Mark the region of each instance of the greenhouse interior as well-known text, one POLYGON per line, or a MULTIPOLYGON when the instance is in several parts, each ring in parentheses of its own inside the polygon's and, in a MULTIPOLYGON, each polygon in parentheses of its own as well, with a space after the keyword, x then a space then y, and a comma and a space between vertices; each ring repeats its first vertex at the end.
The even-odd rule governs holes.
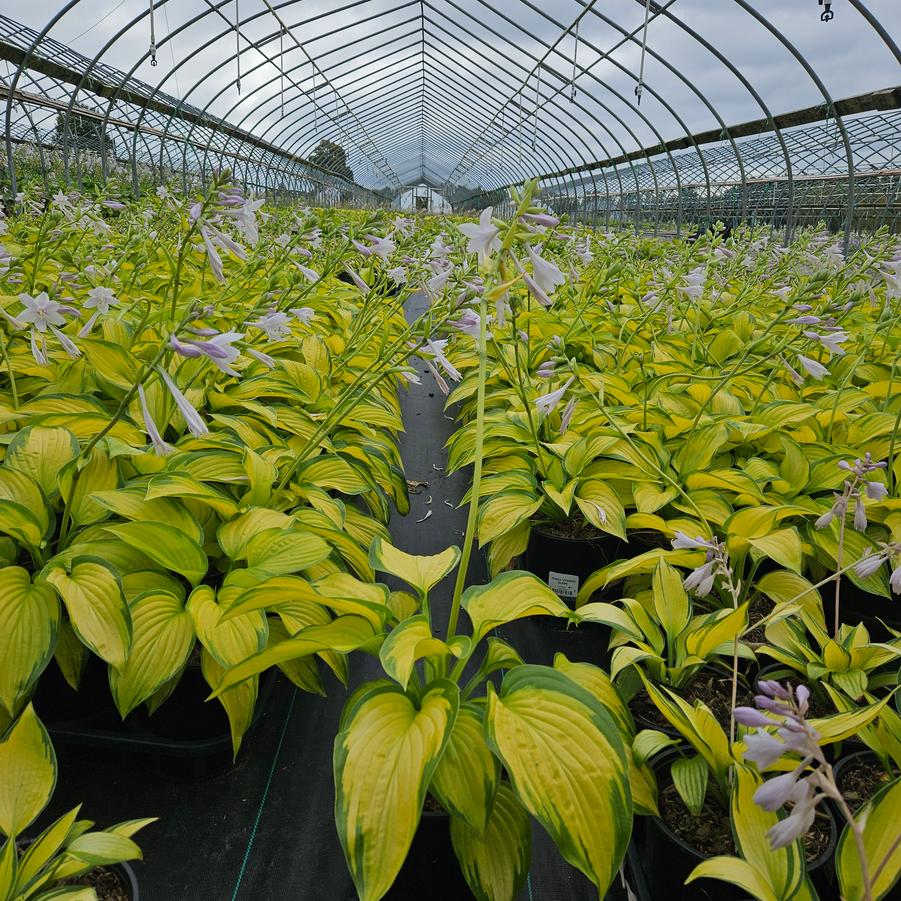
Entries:
POLYGON ((901 7, 894 0, 7 0, 0 5, 0 825, 0 901, 870 901, 901 898, 901 7))

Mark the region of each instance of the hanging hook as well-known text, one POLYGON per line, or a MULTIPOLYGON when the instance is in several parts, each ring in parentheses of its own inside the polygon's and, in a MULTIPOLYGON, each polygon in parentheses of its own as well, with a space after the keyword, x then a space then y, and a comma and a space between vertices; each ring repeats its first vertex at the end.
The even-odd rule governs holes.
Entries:
POLYGON ((819 5, 824 7, 824 9, 820 16, 820 20, 824 22, 831 21, 834 17, 834 13, 831 8, 833 0, 819 0, 819 5))
POLYGON ((150 61, 150 65, 154 67, 158 64, 156 56, 157 52, 155 30, 154 5, 154 0, 150 0, 149 12, 150 22, 150 45, 149 49, 150 61))
POLYGON ((574 35, 573 63, 569 98, 570 102, 574 102, 576 95, 577 58, 579 42, 579 29, 580 19, 575 22, 574 35))
POLYGON ((650 0, 646 0, 641 53, 639 77, 634 92, 637 99, 637 106, 640 106, 644 83, 644 73, 647 43, 647 33, 649 20, 650 0))

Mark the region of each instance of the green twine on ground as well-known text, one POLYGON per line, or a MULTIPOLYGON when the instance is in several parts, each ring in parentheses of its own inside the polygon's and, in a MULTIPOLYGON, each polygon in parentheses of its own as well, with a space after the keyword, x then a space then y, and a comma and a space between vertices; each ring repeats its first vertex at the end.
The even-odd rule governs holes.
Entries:
POLYGON ((243 858, 232 896, 231 901, 236 901, 248 864, 259 825, 262 817, 262 813, 267 799, 287 729, 292 713, 297 691, 296 686, 293 691, 267 779, 243 858))

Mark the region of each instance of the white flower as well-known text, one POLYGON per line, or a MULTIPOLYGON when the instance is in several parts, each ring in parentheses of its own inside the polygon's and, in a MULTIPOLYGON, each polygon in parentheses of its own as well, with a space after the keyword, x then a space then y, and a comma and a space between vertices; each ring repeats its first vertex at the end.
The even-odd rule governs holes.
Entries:
POLYGON ((289 316, 283 312, 273 310, 249 324, 265 332, 269 341, 280 340, 290 335, 289 316))
POLYGON ((45 291, 34 297, 23 293, 19 295, 19 299, 25 307, 24 311, 19 314, 18 321, 25 324, 31 323, 35 329, 41 332, 46 332, 49 326, 59 326, 65 324, 65 320, 60 311, 61 303, 50 299, 45 291))
POLYGON ((379 257, 384 261, 387 260, 396 249, 396 243, 389 237, 382 238, 370 235, 368 236, 373 243, 369 248, 371 253, 379 257))
POLYGON ((699 549, 708 550, 714 550, 715 546, 713 542, 700 536, 693 538, 680 531, 675 531, 675 537, 671 542, 673 549, 690 549, 695 550, 699 549))
POLYGON ((828 369, 818 362, 804 355, 798 354, 797 359, 801 366, 809 375, 818 380, 829 374, 828 369))
POLYGON ((309 324, 314 320, 316 315, 314 310, 309 307, 302 307, 298 308, 291 308, 290 311, 297 321, 303 324, 309 324))
POLYGON ((145 428, 156 453, 161 456, 165 456, 174 449, 164 441, 153 419, 148 406, 143 386, 139 383, 138 390, 140 403, 145 424, 145 428))
POLYGON ((155 190, 156 196, 161 199, 165 199, 169 197, 169 192, 167 187, 160 185, 155 190))
POLYGON ((300 264, 297 264, 300 271, 307 280, 311 283, 315 283, 319 281, 320 275, 315 271, 300 264))
POLYGON ((776 849, 787 846, 808 832, 813 823, 815 817, 816 805, 815 795, 809 782, 805 781, 803 785, 807 786, 807 795, 795 804, 790 815, 776 823, 766 833, 772 849, 776 849))
POLYGON ((535 408, 539 415, 545 416, 551 413, 555 409, 562 399, 565 393, 574 379, 574 375, 570 377, 560 388, 537 397, 534 403, 535 408))
POLYGON ((424 350, 431 354, 436 362, 440 364, 447 373, 449 377, 456 381, 460 381, 462 377, 461 374, 446 357, 444 351, 448 342, 447 338, 442 340, 427 340, 424 345, 424 350))
POLYGON ((169 390, 178 409, 192 434, 196 437, 200 437, 210 432, 200 413, 190 403, 169 375, 164 369, 157 367, 158 372, 169 390))
POLYGON ((403 266, 397 266, 387 271, 387 276, 398 285, 403 285, 407 283, 407 276, 406 271, 403 266))
POLYGON ((805 337, 821 343, 833 354, 839 356, 844 355, 845 351, 839 346, 842 342, 848 340, 848 333, 841 331, 837 331, 830 334, 820 334, 806 329, 803 333, 805 337))
POLYGON ((565 283, 565 277, 559 268, 553 263, 543 258, 530 245, 529 254, 533 268, 533 278, 542 291, 549 296, 554 293, 558 285, 565 283))
POLYGON ((84 303, 84 308, 93 308, 102 315, 108 315, 110 306, 117 306, 119 301, 112 289, 105 287, 94 287, 88 293, 88 298, 84 303))
POLYGON ((481 212, 478 225, 471 223, 463 223, 456 227, 468 238, 467 251, 478 254, 480 263, 490 258, 491 254, 501 249, 501 242, 498 237, 499 229, 491 223, 493 207, 489 207, 481 212))
MULTIPOLYGON (((481 319, 479 315, 469 308, 461 312, 460 319, 447 323, 452 327, 474 338, 478 339, 480 335, 481 319)), ((485 337, 490 339, 491 335, 489 331, 485 337)))

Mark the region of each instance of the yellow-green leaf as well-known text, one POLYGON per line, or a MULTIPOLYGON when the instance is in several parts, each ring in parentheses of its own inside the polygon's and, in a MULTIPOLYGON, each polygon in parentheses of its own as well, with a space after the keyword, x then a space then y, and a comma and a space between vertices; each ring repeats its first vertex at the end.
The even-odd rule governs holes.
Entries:
POLYGON ((200 545, 186 534, 165 523, 152 521, 138 521, 106 526, 106 530, 120 539, 130 546, 142 551, 157 563, 166 568, 182 575, 193 585, 197 585, 207 572, 208 564, 207 557, 200 545))
POLYGON ((110 685, 118 710, 123 718, 171 679, 178 675, 186 663, 194 646, 195 636, 192 620, 180 598, 166 591, 156 590, 139 595, 130 605, 133 635, 131 649, 124 666, 118 671, 113 670, 110 675, 110 685))
POLYGON ((256 534, 246 545, 247 564, 250 566, 273 575, 287 574, 303 570, 326 559, 330 553, 330 546, 320 537, 307 531, 271 529, 256 534))
POLYGON ((455 684, 440 679, 430 685, 418 707, 393 682, 379 681, 367 684, 352 695, 345 706, 334 750, 335 811, 338 834, 360 901, 378 901, 387 893, 403 864, 419 822, 426 791, 452 731, 459 703, 459 690, 455 684))
POLYGON ((390 632, 380 648, 379 658, 386 673, 406 689, 416 662, 425 657, 450 653, 450 649, 446 643, 433 637, 427 615, 419 614, 404 620, 390 632))
POLYGON ((32 705, 28 704, 0 742, 0 833, 15 839, 30 825, 43 809, 52 795, 56 780, 56 757, 46 730, 34 712, 32 705))
POLYGON ((655 569, 652 582, 654 607, 658 619, 671 641, 675 640, 689 622, 691 613, 691 606, 679 572, 662 558, 655 569))
POLYGON ((376 537, 369 550, 369 561, 376 571, 389 573, 402 579, 422 594, 426 594, 449 573, 453 570, 460 558, 460 548, 452 546, 435 555, 411 555, 395 547, 389 542, 376 537))
POLYGON ((494 803, 500 776, 499 764, 486 743, 483 726, 483 709, 471 702, 460 706, 452 733, 431 782, 430 790, 449 813, 466 821, 470 829, 479 834, 483 833, 494 803))
MULTIPOLYGON (((872 898, 876 901, 884 897, 896 883, 901 872, 901 846, 898 842, 899 830, 898 814, 901 807, 901 779, 897 779, 884 787, 855 814, 856 823, 863 823, 863 840, 870 876, 875 875, 878 868, 882 867, 874 881, 872 898)), ((852 831, 847 825, 842 832, 836 852, 836 869, 838 874, 843 898, 847 901, 861 901, 864 897, 860 864, 852 831)))
POLYGON ((0 569, 0 668, 0 703, 12 717, 17 714, 19 706, 53 656, 59 631, 60 621, 59 603, 53 590, 44 582, 32 583, 30 575, 24 568, 14 566, 0 569))
POLYGON ((530 492, 515 490, 507 490, 494 495, 481 504, 478 513, 478 536, 480 545, 484 545, 501 535, 511 530, 521 522, 527 520, 540 508, 543 501, 530 492))
POLYGON ((131 643, 131 618, 118 576, 104 563, 92 558, 77 557, 68 572, 60 567, 51 568, 46 575, 47 581, 54 586, 66 606, 73 629, 84 644, 118 670, 124 665, 131 643))
POLYGON ((509 901, 518 895, 530 868, 531 826, 527 812, 508 783, 502 782, 499 787, 484 830, 475 830, 463 819, 453 818, 450 825, 451 841, 465 879, 477 901, 509 901))
POLYGON ((477 643, 493 628, 519 618, 536 615, 566 616, 570 610, 551 589, 533 574, 522 571, 509 571, 502 574, 486 585, 471 586, 464 592, 462 604, 469 615, 473 625, 473 641, 477 643))
POLYGON ((486 732, 489 745, 501 760, 523 805, 546 829, 567 861, 593 880, 602 898, 619 868, 632 832, 632 808, 628 763, 620 736, 612 719, 597 699, 562 673, 548 667, 524 665, 509 671, 498 694, 489 682, 486 732))
POLYGON ((67 429, 30 426, 19 431, 10 443, 3 462, 4 466, 30 476, 41 488, 48 498, 58 494, 58 477, 65 466, 79 454, 79 443, 75 436, 67 429))

